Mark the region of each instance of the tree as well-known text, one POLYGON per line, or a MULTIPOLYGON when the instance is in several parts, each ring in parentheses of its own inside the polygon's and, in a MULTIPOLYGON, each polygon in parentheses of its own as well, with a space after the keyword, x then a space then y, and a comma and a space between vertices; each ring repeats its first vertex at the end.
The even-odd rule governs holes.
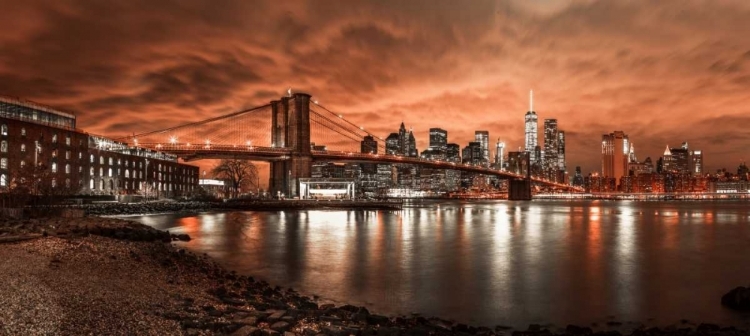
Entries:
POLYGON ((212 170, 213 175, 217 178, 226 180, 231 188, 230 192, 232 197, 235 198, 239 195, 239 191, 243 188, 248 189, 255 189, 259 187, 258 184, 259 179, 257 167, 251 162, 246 160, 232 159, 224 159, 216 166, 212 170))

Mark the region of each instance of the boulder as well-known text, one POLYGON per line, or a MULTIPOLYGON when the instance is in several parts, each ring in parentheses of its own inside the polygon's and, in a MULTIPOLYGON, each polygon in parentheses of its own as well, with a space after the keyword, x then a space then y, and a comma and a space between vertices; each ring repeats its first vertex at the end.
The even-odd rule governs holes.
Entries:
POLYGON ((750 311, 750 288, 742 287, 737 287, 729 292, 722 296, 721 301, 722 304, 732 309, 744 311, 750 311))

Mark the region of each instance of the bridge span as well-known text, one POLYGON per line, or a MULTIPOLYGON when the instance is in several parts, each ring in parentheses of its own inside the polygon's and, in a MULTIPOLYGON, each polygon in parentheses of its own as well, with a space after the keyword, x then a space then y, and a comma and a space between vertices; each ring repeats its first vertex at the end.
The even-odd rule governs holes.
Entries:
POLYGON ((311 177, 312 163, 316 161, 339 162, 407 164, 421 167, 477 173, 517 181, 528 181, 524 184, 514 184, 528 190, 521 193, 530 195, 531 183, 567 191, 581 192, 578 188, 536 177, 520 175, 487 167, 451 162, 385 154, 385 140, 345 119, 342 114, 337 114, 311 100, 311 96, 304 93, 296 93, 264 105, 221 116, 164 129, 134 135, 118 139, 132 146, 147 148, 172 154, 186 161, 206 159, 242 159, 270 162, 270 192, 292 190, 293 197, 298 194, 298 179, 311 177), (368 153, 360 153, 360 146, 364 139, 377 142, 377 146, 368 153))

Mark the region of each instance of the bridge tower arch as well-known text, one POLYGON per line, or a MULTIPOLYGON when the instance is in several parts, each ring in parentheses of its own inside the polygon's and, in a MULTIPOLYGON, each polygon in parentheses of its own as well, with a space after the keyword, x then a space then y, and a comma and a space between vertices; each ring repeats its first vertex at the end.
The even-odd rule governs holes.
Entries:
POLYGON ((282 160, 270 162, 269 189, 272 195, 283 194, 289 197, 299 196, 298 184, 299 178, 310 178, 312 166, 310 119, 310 95, 305 93, 296 93, 289 97, 285 97, 271 102, 272 114, 272 123, 271 142, 273 147, 291 149, 290 155, 282 160))

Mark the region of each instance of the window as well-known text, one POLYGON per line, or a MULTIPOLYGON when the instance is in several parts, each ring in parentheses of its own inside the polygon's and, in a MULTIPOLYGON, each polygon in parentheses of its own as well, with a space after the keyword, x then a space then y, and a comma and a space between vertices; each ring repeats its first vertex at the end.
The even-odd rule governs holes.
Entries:
POLYGON ((67 146, 70 146, 71 144, 71 139, 70 135, 67 135, 66 137, 66 141, 65 141, 67 146))
POLYGON ((51 171, 52 173, 56 173, 57 171, 57 164, 53 162, 52 164, 51 162, 51 171))
POLYGON ((25 167, 25 161, 21 160, 20 163, 20 167, 23 168, 25 167))
POLYGON ((3 136, 7 136, 8 134, 8 128, 6 124, 2 124, 2 126, 0 126, 0 132, 2 135, 3 136))
POLYGON ((121 159, 118 158, 117 163, 117 165, 122 165, 122 163, 121 159))
POLYGON ((104 156, 100 156, 99 161, 100 164, 104 164, 105 159, 104 156))
POLYGON ((104 176, 103 172, 103 168, 100 167, 99 171, 99 175, 100 177, 104 176))
POLYGON ((95 162, 95 157, 92 153, 90 156, 90 162, 93 163, 95 162))
POLYGON ((55 188, 56 186, 56 180, 54 177, 51 182, 52 187, 55 188))
POLYGON ((0 152, 2 152, 4 153, 8 151, 8 145, 7 141, 3 140, 4 141, 0 142, 0 152))
POLYGON ((94 168, 92 167, 90 167, 90 174, 88 175, 93 176, 94 176, 95 172, 94 168))
POLYGON ((26 146, 25 144, 21 144, 21 152, 26 152, 26 146))
POLYGON ((78 160, 82 159, 82 152, 79 152, 78 158, 80 159, 78 160))
POLYGON ((129 170, 127 169, 125 169, 124 176, 125 178, 129 178, 130 177, 129 170))
POLYGON ((66 164, 65 167, 65 172, 66 174, 70 174, 71 169, 70 164, 66 164))
POLYGON ((111 165, 113 165, 113 159, 111 156, 108 160, 108 164, 111 165))
POLYGON ((66 155, 65 156, 66 160, 69 160, 71 156, 71 152, 70 151, 66 151, 66 155))
POLYGON ((100 179, 100 184, 99 188, 100 190, 104 190, 104 180, 102 179, 100 179))
POLYGON ((89 189, 94 190, 95 188, 95 183, 93 178, 90 179, 89 189))
POLYGON ((1 174, 0 177, 0 186, 5 187, 6 187, 8 183, 7 182, 7 176, 5 174, 1 174))
POLYGON ((24 137, 26 136, 26 132, 25 128, 21 128, 21 136, 24 137))
POLYGON ((57 143, 57 137, 58 139, 56 132, 54 135, 53 133, 52 139, 52 143, 57 143))
POLYGON ((79 174, 82 173, 82 168, 84 167, 80 166, 79 167, 78 172, 79 174))
POLYGON ((67 178, 65 180, 65 187, 68 188, 70 187, 70 180, 71 179, 67 178))
POLYGON ((56 149, 52 151, 52 158, 56 158, 57 156, 57 149, 56 149))
POLYGON ((6 158, 1 158, 0 161, 0 169, 7 169, 8 161, 8 159, 6 158))
POLYGON ((112 177, 112 168, 109 168, 108 171, 108 177, 112 177))

